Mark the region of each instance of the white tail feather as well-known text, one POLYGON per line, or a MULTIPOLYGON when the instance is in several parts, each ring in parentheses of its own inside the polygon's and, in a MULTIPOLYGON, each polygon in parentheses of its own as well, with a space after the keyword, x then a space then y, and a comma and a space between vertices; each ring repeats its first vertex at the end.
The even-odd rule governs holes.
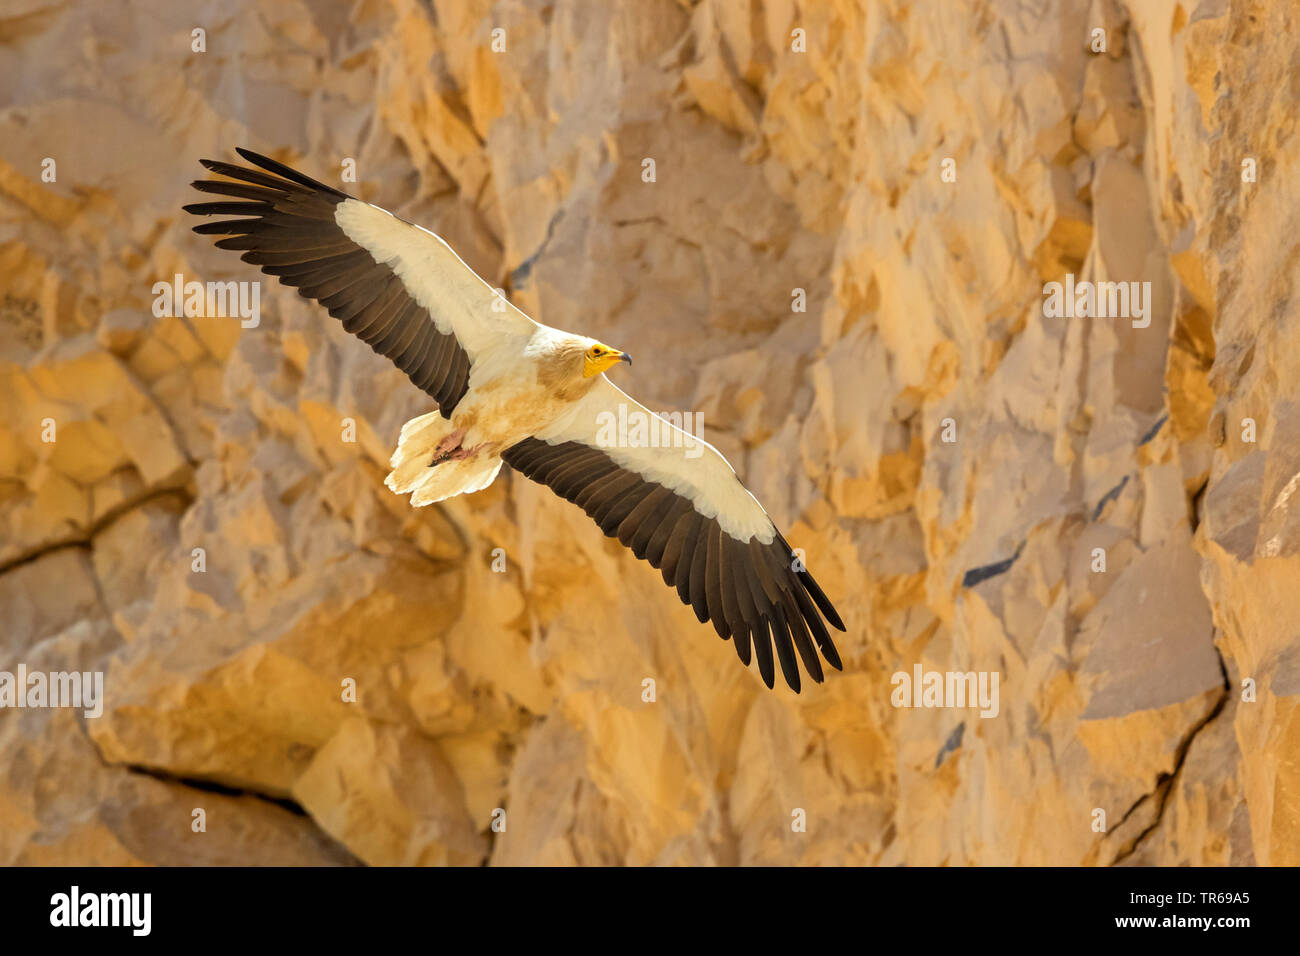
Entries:
POLYGON ((437 502, 456 495, 481 490, 493 482, 503 462, 496 455, 475 455, 467 459, 447 460, 430 467, 437 445, 455 429, 439 412, 432 412, 406 422, 402 429, 397 448, 390 459, 392 470, 385 480, 386 485, 397 494, 411 493, 411 505, 418 507, 437 502))

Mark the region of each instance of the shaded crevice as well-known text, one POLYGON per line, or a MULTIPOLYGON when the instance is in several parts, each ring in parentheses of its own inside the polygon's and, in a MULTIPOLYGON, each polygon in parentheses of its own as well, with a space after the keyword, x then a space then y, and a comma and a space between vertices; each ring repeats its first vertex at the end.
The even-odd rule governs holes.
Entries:
POLYGON ((1145 793, 1134 803, 1130 807, 1121 817, 1114 826, 1115 830, 1120 827, 1142 806, 1152 797, 1152 793, 1145 793))
POLYGON ((1170 772, 1159 776, 1154 790, 1140 798, 1121 819, 1121 824, 1139 807, 1152 797, 1158 801, 1152 822, 1134 837, 1111 861, 1110 866, 1117 865, 1133 855, 1150 835, 1158 829, 1163 820, 1170 796, 1184 766, 1192 745, 1203 730, 1222 714, 1229 700, 1230 686, 1226 666, 1221 653, 1215 648, 1218 657, 1223 684, 1221 693, 1209 711, 1186 733, 1176 749, 1174 767, 1170 772))
POLYGON ((961 585, 962 588, 971 588, 988 579, 1004 573, 1010 569, 1023 551, 1026 542, 1022 542, 1013 555, 1003 560, 974 568, 970 569, 964 574, 961 585))
POLYGON ((951 733, 939 751, 935 759, 934 768, 937 769, 942 763, 946 755, 950 753, 955 753, 961 746, 964 734, 965 726, 965 721, 961 721, 951 733))
POLYGON ((130 773, 146 776, 165 783, 175 784, 199 791, 230 797, 252 797, 277 806, 297 816, 311 819, 311 815, 301 804, 289 798, 273 796, 259 791, 222 784, 214 781, 180 775, 156 768, 138 764, 106 765, 111 766, 118 766, 130 773))
MULTIPOLYGON (((479 865, 481 867, 491 867, 494 854, 496 850, 497 840, 501 833, 490 822, 486 831, 487 848, 479 865)), ((502 808, 505 812, 508 825, 509 808, 503 806, 502 808)))
MULTIPOLYGON (((539 726, 545 718, 539 715, 531 714, 523 707, 516 705, 517 713, 524 715, 526 725, 521 727, 517 735, 507 737, 497 745, 505 750, 498 751, 506 768, 505 781, 501 789, 499 806, 505 813, 506 830, 497 830, 494 826, 495 818, 490 818, 486 831, 487 848, 478 866, 491 868, 499 840, 509 827, 510 784, 522 746, 522 740, 539 726)), ((437 742, 437 738, 429 737, 431 741, 437 742)))
POLYGON ((32 550, 25 552, 5 563, 0 565, 0 574, 4 574, 37 561, 44 557, 66 549, 80 549, 88 551, 92 550, 92 543, 89 537, 70 537, 44 544, 32 550))
POLYGON ((509 277, 512 288, 517 288, 528 280, 531 274, 532 268, 544 253, 551 242, 557 225, 564 216, 566 210, 559 208, 548 223, 546 235, 538 248, 511 272, 509 277))
POLYGON ((104 767, 123 770, 127 773, 147 777, 165 784, 180 786, 196 791, 234 798, 249 797, 274 805, 307 822, 317 834, 340 854, 356 866, 368 865, 347 846, 323 828, 305 808, 292 799, 277 797, 254 790, 230 786, 207 780, 174 774, 160 769, 138 764, 117 764, 106 761, 95 746, 96 754, 104 767))
POLYGON ((1138 441, 1138 447, 1144 446, 1154 439, 1164 424, 1170 417, 1168 411, 1165 414, 1161 415, 1146 433, 1138 441))
POLYGON ((37 546, 21 553, 0 565, 0 574, 4 574, 24 565, 32 563, 50 554, 66 548, 92 548, 94 538, 107 527, 129 512, 159 499, 171 496, 179 497, 187 510, 193 504, 194 498, 182 487, 168 487, 151 490, 110 509, 83 532, 69 535, 37 546))
POLYGON ((1202 509, 1206 492, 1208 488, 1209 480, 1208 476, 1192 494, 1188 496, 1190 529, 1194 535, 1202 522, 1202 509))
POLYGON ((1099 501, 1093 511, 1091 520, 1094 522, 1098 521, 1106 505, 1111 502, 1117 499, 1130 480, 1131 475, 1125 475, 1118 484, 1108 491, 1099 501))
MULTIPOLYGON (((1152 797, 1160 800, 1152 823, 1142 831, 1112 861, 1111 866, 1134 854, 1143 841, 1161 824, 1169 795, 1197 735, 1223 712, 1232 688, 1221 651, 1212 643, 1218 660, 1223 683, 1222 693, 1211 709, 1186 735, 1176 751, 1175 765, 1171 773, 1159 776, 1154 790, 1140 797, 1124 814, 1115 826, 1121 826, 1152 797)), ((1194 535, 1200 523, 1200 512, 1209 481, 1208 475, 1194 491, 1186 494, 1191 530, 1194 535)))

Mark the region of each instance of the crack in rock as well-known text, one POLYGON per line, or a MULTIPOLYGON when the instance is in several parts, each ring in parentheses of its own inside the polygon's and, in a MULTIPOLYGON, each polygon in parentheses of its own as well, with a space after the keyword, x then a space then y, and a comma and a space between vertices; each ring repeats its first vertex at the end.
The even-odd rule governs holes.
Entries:
POLYGON ((146 776, 167 783, 176 784, 201 791, 231 797, 249 796, 275 805, 297 816, 311 819, 310 813, 296 801, 287 797, 278 797, 255 790, 219 783, 215 781, 180 775, 161 769, 138 764, 106 764, 106 766, 117 766, 130 773, 146 776))
POLYGON ((94 538, 110 525, 130 512, 145 506, 156 500, 170 496, 180 497, 187 510, 195 501, 183 487, 166 487, 154 489, 108 510, 82 534, 72 535, 39 545, 0 564, 0 574, 4 574, 65 548, 92 548, 94 538))
POLYGON ((1140 806, 1153 796, 1158 801, 1153 821, 1140 832, 1108 864, 1114 867, 1133 855, 1143 843, 1162 823, 1169 797, 1182 770, 1192 745, 1199 734, 1223 712, 1229 699, 1230 687, 1226 666, 1216 647, 1223 679, 1223 688, 1215 703, 1199 721, 1193 725, 1180 742, 1175 753, 1175 763, 1171 773, 1159 775, 1154 791, 1142 796, 1121 819, 1120 825, 1140 806))

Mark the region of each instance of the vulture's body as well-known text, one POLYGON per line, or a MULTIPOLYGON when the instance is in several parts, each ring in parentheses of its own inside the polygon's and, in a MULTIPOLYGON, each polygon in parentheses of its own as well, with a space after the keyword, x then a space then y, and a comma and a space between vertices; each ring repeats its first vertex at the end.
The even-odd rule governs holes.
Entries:
POLYGON ((439 236, 243 148, 238 152, 260 170, 205 160, 203 166, 236 181, 195 181, 199 190, 233 199, 186 206, 193 214, 232 217, 196 225, 195 232, 225 236, 216 245, 243 251, 242 258, 324 305, 344 326, 391 360, 434 400, 438 409, 405 423, 385 483, 420 506, 489 486, 505 462, 582 507, 602 528, 656 568, 702 621, 711 620, 720 637, 731 638, 743 663, 756 656, 764 683, 773 687, 773 647, 788 685, 800 688, 796 651, 810 677, 824 679, 818 649, 831 665, 842 666, 822 617, 843 631, 841 618, 760 506, 716 449, 650 413, 611 383, 602 372, 628 356, 594 340, 541 325, 522 313, 478 277, 439 236), (608 441, 608 423, 636 414, 653 420, 661 439, 652 443, 608 441))

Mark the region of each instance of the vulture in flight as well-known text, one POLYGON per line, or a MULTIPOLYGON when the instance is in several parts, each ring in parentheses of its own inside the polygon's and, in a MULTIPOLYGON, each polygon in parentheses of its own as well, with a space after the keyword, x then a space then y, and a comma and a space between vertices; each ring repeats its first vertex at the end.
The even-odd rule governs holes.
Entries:
POLYGON ((766 513, 718 451, 643 408, 602 374, 630 356, 601 342, 539 324, 513 306, 466 265, 440 236, 242 147, 237 153, 256 168, 203 159, 202 166, 226 179, 194 181, 194 189, 227 199, 186 205, 187 213, 219 218, 193 226, 196 233, 219 236, 218 248, 242 251, 242 259, 322 305, 348 331, 388 358, 434 401, 437 409, 404 424, 385 484, 417 507, 485 488, 495 479, 503 462, 585 510, 601 529, 655 568, 702 622, 709 621, 747 667, 752 656, 767 687, 774 686, 774 659, 794 692, 801 688, 798 658, 813 681, 823 681, 822 659, 839 670, 843 666, 825 623, 844 631, 841 617, 766 513), (642 414, 666 437, 653 444, 602 440, 602 424, 622 415, 642 414))

